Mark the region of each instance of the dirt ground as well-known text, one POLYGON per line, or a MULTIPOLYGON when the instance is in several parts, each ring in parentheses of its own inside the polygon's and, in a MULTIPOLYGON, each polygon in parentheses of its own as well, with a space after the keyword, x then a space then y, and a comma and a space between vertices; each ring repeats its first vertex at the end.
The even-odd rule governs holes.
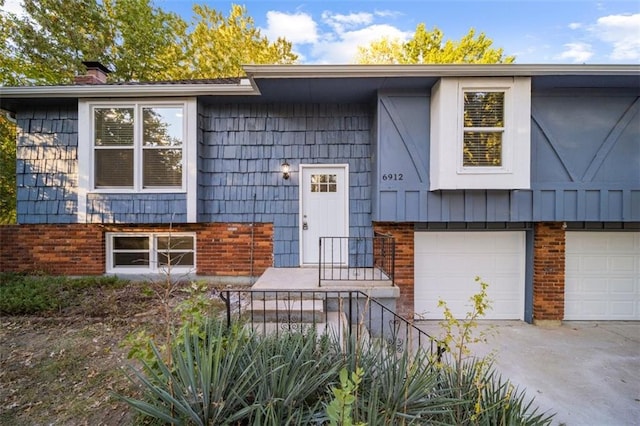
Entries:
POLYGON ((142 329, 151 330, 158 325, 161 315, 160 303, 152 296, 145 296, 141 288, 131 285, 123 289, 87 294, 80 305, 50 315, 15 317, 0 317, 0 425, 120 425, 137 423, 136 414, 114 394, 137 395, 137 388, 126 378, 125 371, 136 363, 127 358, 128 349, 121 344, 128 334, 142 329))

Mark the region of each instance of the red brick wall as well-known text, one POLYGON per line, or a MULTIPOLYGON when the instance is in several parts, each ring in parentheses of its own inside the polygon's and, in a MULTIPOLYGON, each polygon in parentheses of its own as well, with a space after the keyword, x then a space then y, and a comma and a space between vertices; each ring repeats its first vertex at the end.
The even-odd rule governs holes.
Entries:
POLYGON ((562 228, 562 223, 543 222, 535 224, 534 233, 534 255, 533 278, 533 320, 562 320, 564 315, 565 254, 565 232, 562 228))
MULTIPOLYGON (((248 276, 251 272, 251 224, 209 223, 207 224, 184 224, 174 225, 171 229, 166 225, 109 225, 87 224, 49 225, 13 225, 0 227, 0 272, 43 272, 56 275, 97 275, 105 273, 105 232, 195 232, 197 237, 197 275, 232 276, 248 276)), ((259 275, 273 264, 273 224, 255 224, 253 239, 253 275, 259 275)))
POLYGON ((105 265, 105 254, 104 235, 99 225, 83 225, 75 224, 45 225, 16 225, 0 226, 0 272, 34 272, 58 275, 94 275, 104 273, 105 265))
POLYGON ((378 223, 374 223, 374 231, 379 233, 392 235, 395 239, 396 247, 395 272, 395 284, 400 288, 400 299, 398 299, 396 309, 399 314, 409 318, 413 318, 414 302, 414 227, 413 223, 399 223, 382 222, 378 223))

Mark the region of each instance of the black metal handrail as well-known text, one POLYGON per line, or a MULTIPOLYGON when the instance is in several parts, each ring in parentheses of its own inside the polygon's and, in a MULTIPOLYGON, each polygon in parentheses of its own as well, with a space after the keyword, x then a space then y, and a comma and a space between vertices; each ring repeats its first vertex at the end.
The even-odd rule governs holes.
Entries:
POLYGON ((288 291, 237 289, 221 290, 219 295, 226 305, 226 320, 228 327, 236 321, 245 324, 262 333, 279 333, 312 327, 318 330, 323 327, 324 332, 331 332, 358 339, 369 338, 382 338, 399 352, 421 347, 429 350, 432 355, 440 359, 443 352, 442 347, 437 340, 377 300, 360 291, 339 291, 319 289, 311 291, 288 291))
POLYGON ((388 281, 394 286, 395 264, 395 239, 390 235, 376 233, 373 237, 319 237, 319 287, 325 282, 338 281, 388 281))

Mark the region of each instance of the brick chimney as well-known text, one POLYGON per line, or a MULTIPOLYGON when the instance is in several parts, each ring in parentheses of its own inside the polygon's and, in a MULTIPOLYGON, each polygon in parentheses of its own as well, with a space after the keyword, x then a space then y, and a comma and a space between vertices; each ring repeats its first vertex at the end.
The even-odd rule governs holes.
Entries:
POLYGON ((85 61, 81 63, 87 68, 87 73, 84 75, 75 76, 74 83, 78 85, 93 84, 106 84, 107 80, 107 74, 112 71, 99 62, 91 61, 85 61))

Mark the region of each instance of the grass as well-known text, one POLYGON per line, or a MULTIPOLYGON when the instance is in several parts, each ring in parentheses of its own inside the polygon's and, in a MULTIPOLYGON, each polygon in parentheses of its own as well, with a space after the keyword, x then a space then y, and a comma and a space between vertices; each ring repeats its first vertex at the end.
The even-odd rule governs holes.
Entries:
MULTIPOLYGON (((114 392, 135 395, 136 391, 124 373, 123 366, 133 363, 127 357, 128 349, 121 344, 128 336, 141 330, 147 330, 150 336, 161 326, 162 318, 157 300, 149 294, 147 282, 130 282, 111 277, 74 278, 0 273, 0 425, 86 424, 105 425, 135 424, 135 415, 126 404, 114 397, 114 392)), ((185 292, 178 290, 171 302, 178 304, 185 298, 185 292)))
POLYGON ((128 285, 129 281, 120 279, 114 276, 107 277, 103 276, 76 278, 44 276, 38 276, 10 273, 0 273, 0 315, 24 315, 61 313, 65 309, 82 304, 88 292, 100 292, 111 289, 120 289, 128 285))

